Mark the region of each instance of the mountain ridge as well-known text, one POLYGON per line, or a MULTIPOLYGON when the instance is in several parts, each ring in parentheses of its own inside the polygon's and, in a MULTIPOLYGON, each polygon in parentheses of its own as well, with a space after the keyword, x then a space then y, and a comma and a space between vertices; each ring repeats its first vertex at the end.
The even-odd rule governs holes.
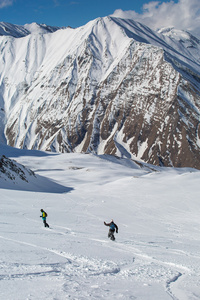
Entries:
POLYGON ((46 34, 29 34, 19 40, 2 36, 0 38, 1 62, 0 85, 1 124, 4 129, 1 135, 1 141, 15 147, 27 149, 36 149, 60 152, 92 152, 98 154, 124 155, 156 165, 193 167, 200 168, 199 151, 199 118, 200 88, 200 68, 198 58, 191 54, 185 46, 171 38, 155 32, 143 25, 132 20, 126 20, 109 16, 93 20, 81 27, 75 29, 67 28, 46 34))
POLYGON ((15 25, 10 23, 4 22, 0 22, 0 36, 11 36, 17 38, 21 38, 33 33, 37 34, 41 34, 50 33, 54 32, 60 29, 62 29, 61 27, 51 26, 50 26, 43 24, 39 24, 34 22, 30 24, 20 25, 15 25))

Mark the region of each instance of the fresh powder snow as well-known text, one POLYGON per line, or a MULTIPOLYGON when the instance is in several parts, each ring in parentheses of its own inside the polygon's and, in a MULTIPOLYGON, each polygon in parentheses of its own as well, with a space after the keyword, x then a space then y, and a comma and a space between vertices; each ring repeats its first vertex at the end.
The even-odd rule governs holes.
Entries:
POLYGON ((57 154, 35 151, 22 150, 1 146, 0 155, 5 155, 34 172, 34 179, 27 177, 28 181, 12 181, 0 175, 1 197, 0 220, 0 299, 7 300, 36 300, 95 299, 184 300, 193 300, 200 299, 199 279, 200 271, 200 212, 199 189, 200 172, 194 169, 161 168, 143 164, 138 164, 129 159, 119 159, 109 156, 96 156, 88 154, 57 154), (104 221, 109 222, 112 218, 120 229, 114 242, 108 239, 108 227, 104 226, 104 221), (48 214, 47 221, 51 228, 45 228, 42 221, 40 209, 44 209, 48 214))

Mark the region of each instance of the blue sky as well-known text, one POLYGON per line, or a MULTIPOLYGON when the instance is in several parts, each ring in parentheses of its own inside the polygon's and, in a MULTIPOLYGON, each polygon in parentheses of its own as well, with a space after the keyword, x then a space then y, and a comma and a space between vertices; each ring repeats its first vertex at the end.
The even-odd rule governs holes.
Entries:
POLYGON ((64 26, 79 27, 96 18, 113 14, 116 16, 127 18, 132 18, 135 20, 145 24, 153 29, 168 26, 173 26, 179 29, 185 29, 190 31, 200 37, 200 0, 169 0, 159 1, 137 0, 68 0, 0 0, 0 21, 21 25, 34 22, 55 26, 64 26))
POLYGON ((116 9, 129 10, 134 10, 141 13, 142 5, 148 1, 143 0, 133 1, 129 0, 125 0, 121 1, 117 0, 52 0, 0 0, 0 7, 3 6, 0 10, 0 21, 8 22, 14 24, 23 25, 27 23, 37 22, 38 23, 44 23, 48 25, 63 26, 68 26, 77 27, 85 24, 89 21, 98 17, 101 17, 113 14, 116 9))

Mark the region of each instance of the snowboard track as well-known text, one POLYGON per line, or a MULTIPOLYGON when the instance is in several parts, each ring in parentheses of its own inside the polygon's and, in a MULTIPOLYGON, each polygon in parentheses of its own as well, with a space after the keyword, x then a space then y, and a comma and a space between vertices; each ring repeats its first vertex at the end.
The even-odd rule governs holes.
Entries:
MULTIPOLYGON (((75 282, 79 282, 79 287, 81 284, 86 285, 87 281, 90 277, 96 278, 94 282, 98 281, 98 277, 105 276, 110 276, 125 279, 140 281, 163 282, 167 294, 174 300, 181 300, 172 291, 172 285, 178 283, 178 281, 184 274, 180 272, 181 266, 167 262, 161 261, 144 253, 136 247, 134 243, 127 245, 126 243, 118 242, 118 246, 117 251, 122 251, 133 252, 134 256, 131 262, 126 262, 116 263, 112 261, 108 261, 89 257, 71 254, 67 252, 40 246, 35 244, 0 236, 0 238, 5 240, 46 251, 64 258, 67 260, 63 263, 49 264, 28 265, 20 264, 9 264, 7 269, 10 270, 10 274, 1 274, 0 281, 5 280, 13 280, 48 276, 49 277, 58 277, 64 281, 63 285, 64 291, 68 285, 68 293, 70 288, 69 282, 73 281, 68 274, 72 274, 73 280, 75 282), (163 276, 162 280, 159 278, 163 276)), ((105 243, 105 240, 99 240, 86 237, 84 238, 97 242, 101 242, 104 247, 113 248, 116 250, 116 243, 111 242, 105 243)), ((56 233, 65 235, 67 234, 56 230, 52 230, 56 233)), ((184 267, 181 268, 186 271, 184 267)))
POLYGON ((183 274, 179 272, 177 275, 176 275, 171 279, 167 281, 166 286, 166 290, 169 295, 170 295, 173 300, 178 300, 180 299, 176 297, 173 293, 171 289, 171 285, 175 283, 177 283, 177 282, 179 279, 183 274))

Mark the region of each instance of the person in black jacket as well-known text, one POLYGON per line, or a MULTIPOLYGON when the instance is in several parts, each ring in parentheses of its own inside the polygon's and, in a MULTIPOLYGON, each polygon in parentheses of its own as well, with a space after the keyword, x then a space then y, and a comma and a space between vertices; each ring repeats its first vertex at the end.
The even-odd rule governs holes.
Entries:
POLYGON ((104 222, 105 227, 106 226, 109 226, 108 238, 109 238, 114 241, 115 239, 114 233, 116 229, 116 233, 118 233, 118 227, 114 222, 112 219, 110 223, 108 223, 104 222))

